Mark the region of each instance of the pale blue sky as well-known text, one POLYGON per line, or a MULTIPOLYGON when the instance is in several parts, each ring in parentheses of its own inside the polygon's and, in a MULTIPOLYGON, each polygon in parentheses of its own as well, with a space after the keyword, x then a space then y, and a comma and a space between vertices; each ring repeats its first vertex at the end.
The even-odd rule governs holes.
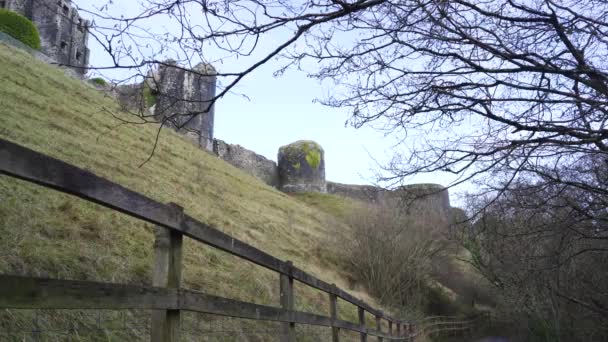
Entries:
MULTIPOLYGON (((375 181, 375 174, 379 169, 377 162, 386 163, 396 150, 392 149, 400 136, 386 136, 381 132, 370 127, 356 129, 344 124, 350 113, 345 109, 332 109, 312 101, 316 98, 322 98, 334 90, 331 84, 321 84, 316 80, 307 77, 304 71, 291 70, 279 77, 273 77, 273 73, 278 67, 277 62, 271 61, 241 81, 234 92, 247 95, 248 99, 236 94, 229 95, 217 102, 215 112, 215 137, 233 144, 238 144, 276 161, 277 153, 280 146, 302 139, 313 140, 319 143, 325 150, 326 178, 331 181, 355 184, 369 184, 375 181)), ((436 183, 447 185, 454 179, 450 175, 440 173, 415 176, 407 183, 436 183)), ((108 65, 109 60, 94 39, 89 39, 90 65, 95 66, 108 65)), ((251 63, 252 59, 240 58, 238 59, 224 59, 222 63, 212 63, 221 72, 240 70, 251 63)), ((137 9, 137 2, 121 1, 114 4, 114 13, 127 14, 137 9)), ((282 37, 278 34, 266 37, 261 46, 274 46, 282 37)), ((405 146, 398 146, 401 150, 414 143, 421 132, 409 132, 405 146)), ((92 5, 99 6, 99 2, 94 0, 78 0, 74 3, 83 8, 88 8, 92 5)), ((459 202, 454 194, 469 187, 462 185, 450 191, 452 204, 459 202)), ((119 78, 122 71, 105 71, 102 75, 119 78)), ((166 27, 171 24, 158 19, 148 24, 158 26, 166 27)), ((215 56, 211 50, 205 55, 215 56)))

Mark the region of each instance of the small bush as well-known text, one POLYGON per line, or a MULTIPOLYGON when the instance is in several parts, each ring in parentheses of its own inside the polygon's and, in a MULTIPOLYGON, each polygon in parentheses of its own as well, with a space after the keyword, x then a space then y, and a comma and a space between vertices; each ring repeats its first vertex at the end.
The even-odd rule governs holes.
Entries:
POLYGON ((90 82, 96 85, 102 86, 106 86, 107 85, 107 81, 104 79, 100 77, 97 77, 90 79, 90 82))
POLYGON ((9 10, 0 9, 0 31, 4 32, 32 48, 37 50, 40 49, 40 38, 38 30, 32 22, 27 18, 9 10))
POLYGON ((143 99, 145 107, 147 108, 151 107, 156 104, 157 101, 156 92, 151 89, 147 84, 148 83, 144 82, 143 89, 143 99))
POLYGON ((381 203, 357 210, 347 220, 352 229, 351 235, 342 241, 340 250, 354 278, 366 287, 371 295, 379 299, 381 303, 388 305, 395 305, 397 309, 410 308, 424 309, 425 297, 421 288, 425 287, 430 278, 434 258, 441 254, 445 244, 440 238, 437 230, 439 226, 430 222, 422 224, 415 221, 413 215, 409 215, 406 207, 400 207, 397 201, 390 200, 385 203, 381 203))

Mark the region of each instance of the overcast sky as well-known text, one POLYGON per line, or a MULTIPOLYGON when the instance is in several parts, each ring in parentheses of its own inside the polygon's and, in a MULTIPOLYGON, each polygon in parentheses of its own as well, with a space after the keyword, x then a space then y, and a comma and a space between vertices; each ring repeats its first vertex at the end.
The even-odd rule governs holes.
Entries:
MULTIPOLYGON (((280 66, 273 60, 242 80, 233 93, 218 101, 215 110, 215 137, 232 144, 239 144, 276 162, 279 147, 301 139, 314 140, 325 149, 326 175, 327 180, 343 183, 358 184, 369 184, 374 182, 380 164, 386 163, 395 152, 403 152, 426 132, 409 132, 404 145, 399 146, 397 151, 394 147, 403 136, 386 136, 378 130, 368 127, 356 129, 344 124, 350 115, 346 109, 332 109, 312 101, 317 98, 324 98, 333 91, 332 84, 321 84, 316 80, 307 77, 305 71, 291 70, 279 77, 273 77, 273 72, 280 66), (246 94, 246 98, 239 94, 246 94)), ((420 175, 409 179, 407 183, 437 183, 447 186, 455 178, 443 173, 420 175)), ((90 63, 93 67, 108 65, 109 61, 94 39, 89 39, 90 63)), ((213 63, 215 68, 222 72, 240 70, 251 62, 246 59, 226 59, 219 63, 213 63)), ((114 1, 113 8, 116 13, 126 14, 137 10, 137 1, 114 1)), ((97 0, 76 0, 75 3, 82 8, 90 9, 101 4, 97 0)), ((271 47, 283 38, 278 35, 266 36, 261 44, 271 47)), ((467 185, 462 185, 450 191, 452 204, 460 204, 455 193, 468 189, 467 185)), ((119 77, 121 71, 104 71, 105 76, 119 77)), ((162 19, 148 23, 154 26, 165 25, 162 19)), ((209 51, 208 55, 213 57, 213 51, 209 51)), ((84 17, 91 17, 81 11, 84 17)))

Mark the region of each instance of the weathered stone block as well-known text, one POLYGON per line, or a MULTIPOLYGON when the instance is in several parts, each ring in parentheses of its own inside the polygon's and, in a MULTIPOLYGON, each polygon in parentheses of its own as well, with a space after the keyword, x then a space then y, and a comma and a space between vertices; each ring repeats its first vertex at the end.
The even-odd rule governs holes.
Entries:
POLYGON ((312 141, 301 140, 279 148, 278 159, 279 178, 280 190, 287 192, 326 192, 325 167, 324 152, 320 145, 312 141))
MULTIPOLYGON (((158 81, 153 82, 154 86, 148 86, 157 92, 156 101, 154 112, 157 120, 165 122, 165 125, 173 128, 188 137, 202 148, 212 152, 213 145, 214 106, 211 101, 215 97, 216 83, 215 70, 209 64, 201 63, 191 71, 177 65, 173 62, 167 62, 161 65, 153 75, 158 81)), ((144 84, 149 85, 151 80, 147 80, 144 84)))
POLYGON ((274 187, 278 187, 279 181, 277 165, 275 162, 253 152, 239 145, 228 144, 222 140, 214 139, 213 152, 220 158, 232 165, 247 172, 257 178, 263 181, 267 184, 274 187))

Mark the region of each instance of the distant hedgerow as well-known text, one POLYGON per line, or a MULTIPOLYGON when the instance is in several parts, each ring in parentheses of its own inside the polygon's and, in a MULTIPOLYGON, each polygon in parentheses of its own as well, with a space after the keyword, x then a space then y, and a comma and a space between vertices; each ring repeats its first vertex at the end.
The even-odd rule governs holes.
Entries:
POLYGON ((30 20, 23 16, 15 12, 3 9, 0 9, 0 31, 4 32, 32 48, 37 50, 40 49, 40 38, 38 30, 30 20))
POLYGON ((91 78, 90 81, 91 82, 96 85, 103 86, 107 85, 107 81, 103 78, 99 77, 94 77, 96 78, 91 78))

